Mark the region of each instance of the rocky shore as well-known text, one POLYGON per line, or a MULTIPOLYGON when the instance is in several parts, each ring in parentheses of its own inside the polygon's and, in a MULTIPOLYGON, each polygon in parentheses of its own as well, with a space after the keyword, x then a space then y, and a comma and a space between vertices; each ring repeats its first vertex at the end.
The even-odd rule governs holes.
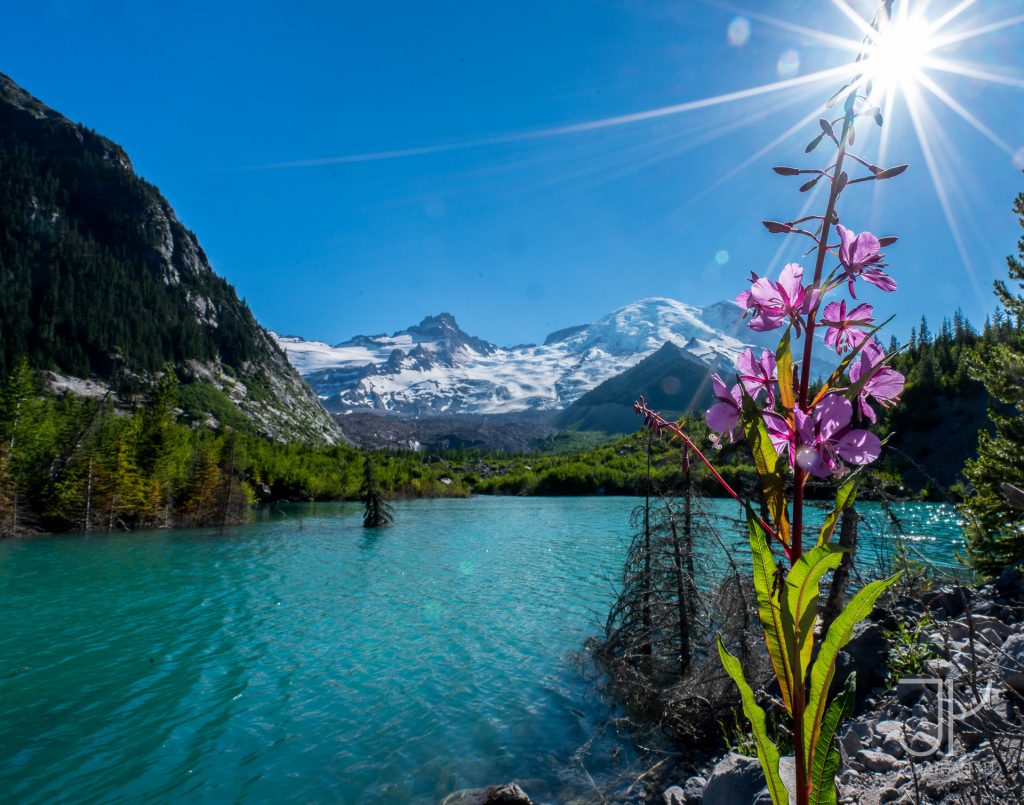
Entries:
MULTIPOLYGON (((855 715, 839 730, 838 745, 842 759, 838 787, 839 805, 1021 802, 1024 787, 1024 572, 1010 567, 995 580, 974 587, 946 587, 887 603, 861 624, 842 655, 837 680, 856 670, 858 695, 855 715)), ((758 759, 730 752, 711 760, 701 772, 652 794, 638 788, 628 803, 653 802, 675 805, 771 805, 758 759)), ((528 792, 513 784, 458 792, 445 800, 445 805, 492 805, 531 802, 528 792)), ((783 756, 780 768, 784 780, 792 780, 793 758, 783 756)))
MULTIPOLYGON (((996 580, 974 587, 946 587, 917 598, 904 598, 887 609, 876 610, 848 646, 841 673, 857 669, 859 701, 855 716, 841 729, 838 741, 842 760, 839 782, 839 805, 859 805, 1020 801, 1024 776, 1021 759, 1024 748, 1024 575, 1019 568, 1009 568, 996 580), (913 677, 892 678, 893 664, 887 656, 893 630, 903 623, 921 627, 913 630, 920 667, 913 677)), ((700 774, 662 792, 665 805, 740 805, 770 803, 757 759, 729 753, 700 774)), ((793 759, 782 758, 783 779, 793 759)))

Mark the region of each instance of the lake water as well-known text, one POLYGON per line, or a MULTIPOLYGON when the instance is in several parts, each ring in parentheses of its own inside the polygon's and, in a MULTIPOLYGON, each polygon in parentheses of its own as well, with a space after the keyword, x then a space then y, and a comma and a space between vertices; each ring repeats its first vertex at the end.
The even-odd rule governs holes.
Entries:
MULTIPOLYGON (((518 779, 537 799, 564 802, 573 792, 586 794, 586 770, 601 779, 612 743, 629 759, 629 738, 610 729, 581 751, 613 712, 570 657, 601 628, 626 549, 633 498, 479 498, 395 503, 396 525, 383 530, 364 530, 357 504, 297 505, 221 536, 200 530, 38 538, 0 542, 0 789, 4 800, 21 802, 166 801, 435 802, 454 789, 518 779)), ((951 507, 903 503, 896 511, 916 551, 944 565, 952 565, 950 545, 960 534, 951 507)), ((876 505, 864 504, 866 557, 884 555, 893 540, 876 505)), ((729 501, 710 502, 717 515, 737 513, 729 501)))

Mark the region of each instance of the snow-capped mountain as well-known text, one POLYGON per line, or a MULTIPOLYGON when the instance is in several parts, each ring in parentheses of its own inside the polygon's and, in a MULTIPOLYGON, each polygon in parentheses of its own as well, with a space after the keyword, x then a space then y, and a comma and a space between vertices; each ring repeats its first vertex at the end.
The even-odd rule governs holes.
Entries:
POLYGON ((446 414, 494 414, 565 408, 590 389, 635 365, 669 342, 717 369, 727 370, 744 346, 774 346, 778 333, 757 334, 743 324, 740 308, 729 302, 700 308, 667 298, 648 298, 628 305, 591 324, 567 328, 551 334, 542 344, 502 348, 464 333, 449 313, 426 317, 420 324, 390 335, 358 336, 334 346, 293 336, 276 337, 289 358, 331 412, 376 411, 415 416, 446 414))

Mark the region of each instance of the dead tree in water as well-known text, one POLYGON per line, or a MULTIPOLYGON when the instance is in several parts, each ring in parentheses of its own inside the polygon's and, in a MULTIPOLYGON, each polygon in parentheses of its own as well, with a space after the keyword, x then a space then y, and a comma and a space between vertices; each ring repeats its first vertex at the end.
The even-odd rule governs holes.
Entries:
MULTIPOLYGON (((750 603, 754 593, 745 581, 720 530, 724 525, 730 532, 741 525, 703 505, 684 464, 678 497, 661 497, 654 488, 632 512, 633 535, 623 570, 620 590, 609 611, 603 637, 593 643, 594 655, 609 678, 611 692, 648 726, 658 726, 667 735, 689 746, 707 748, 721 736, 720 722, 729 720, 739 699, 713 648, 715 635, 720 634, 733 652, 742 657, 762 638, 750 603)), ((771 668, 755 668, 754 678, 767 677, 771 668)))
POLYGON ((361 495, 364 502, 364 509, 363 526, 367 528, 375 528, 389 525, 393 520, 393 516, 387 503, 377 483, 372 459, 367 455, 364 465, 364 478, 361 490, 361 495))
POLYGON ((676 501, 653 494, 650 447, 648 442, 647 473, 644 482, 644 503, 633 510, 631 521, 634 533, 623 572, 621 593, 609 613, 603 646, 607 656, 634 668, 645 677, 663 679, 685 674, 691 664, 691 635, 696 599, 696 587, 694 583, 692 485, 686 472, 686 494, 681 505, 676 501))

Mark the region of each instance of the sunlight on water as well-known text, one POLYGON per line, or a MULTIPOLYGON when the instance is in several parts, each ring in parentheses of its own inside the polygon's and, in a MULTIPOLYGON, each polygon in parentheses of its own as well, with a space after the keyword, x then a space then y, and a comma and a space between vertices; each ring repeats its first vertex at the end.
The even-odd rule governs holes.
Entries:
MULTIPOLYGON (((538 801, 561 801, 587 791, 581 764, 569 760, 611 713, 568 657, 601 628, 625 552, 632 498, 477 498, 397 503, 394 528, 362 530, 358 505, 297 506, 221 537, 202 531, 51 537, 0 543, 0 599, 6 618, 0 641, 0 787, 9 801, 233 801, 433 802, 454 789, 516 779, 529 781, 529 791, 538 801)), ((906 503, 896 510, 916 549, 937 563, 951 564, 949 546, 958 533, 954 509, 906 503)), ((861 504, 866 518, 864 557, 883 557, 891 537, 876 506, 861 504)), ((582 760, 596 777, 613 770, 607 758, 616 740, 628 751, 630 741, 609 729, 582 760)), ((708 569, 721 562, 719 547, 701 546, 708 569)), ((735 516, 735 505, 714 501, 715 514, 735 516)), ((742 545, 739 535, 725 533, 725 542, 742 545)))

